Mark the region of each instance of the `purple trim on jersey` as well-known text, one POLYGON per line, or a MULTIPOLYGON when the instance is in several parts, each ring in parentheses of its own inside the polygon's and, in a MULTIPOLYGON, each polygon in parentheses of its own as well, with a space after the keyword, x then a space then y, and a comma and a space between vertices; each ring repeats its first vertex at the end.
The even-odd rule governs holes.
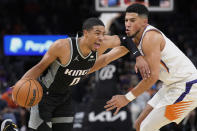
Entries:
POLYGON ((185 92, 182 93, 180 97, 176 100, 174 104, 183 100, 185 96, 189 93, 193 84, 197 83, 197 79, 189 82, 186 82, 186 87, 185 92))

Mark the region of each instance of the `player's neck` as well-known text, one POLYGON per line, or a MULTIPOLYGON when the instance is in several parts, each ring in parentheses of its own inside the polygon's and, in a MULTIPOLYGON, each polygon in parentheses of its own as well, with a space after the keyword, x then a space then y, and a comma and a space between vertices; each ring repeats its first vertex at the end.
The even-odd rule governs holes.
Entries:
POLYGON ((85 41, 87 40, 83 38, 85 37, 80 37, 78 40, 78 45, 80 52, 81 50, 82 55, 86 57, 87 56, 88 56, 91 51, 88 46, 87 43, 89 42, 85 41))
POLYGON ((142 28, 137 35, 133 38, 134 42, 137 46, 139 45, 144 31, 146 27, 146 26, 142 28))

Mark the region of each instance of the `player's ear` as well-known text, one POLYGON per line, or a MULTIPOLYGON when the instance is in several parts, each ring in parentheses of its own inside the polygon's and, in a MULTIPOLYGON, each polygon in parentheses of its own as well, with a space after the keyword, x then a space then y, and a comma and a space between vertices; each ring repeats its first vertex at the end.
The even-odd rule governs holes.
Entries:
POLYGON ((83 30, 83 34, 85 38, 86 37, 88 33, 88 31, 87 30, 83 30))
POLYGON ((148 24, 148 19, 146 18, 143 19, 143 24, 146 25, 148 24))

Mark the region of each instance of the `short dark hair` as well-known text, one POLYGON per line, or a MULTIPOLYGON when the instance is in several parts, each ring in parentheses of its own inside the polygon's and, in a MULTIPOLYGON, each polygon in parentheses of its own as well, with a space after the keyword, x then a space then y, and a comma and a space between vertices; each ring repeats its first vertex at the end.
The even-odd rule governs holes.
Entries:
POLYGON ((136 3, 134 4, 133 4, 127 7, 126 12, 127 13, 136 13, 140 15, 145 15, 148 19, 149 13, 149 12, 146 6, 142 4, 136 3))
POLYGON ((103 22, 99 19, 94 17, 90 18, 88 18, 88 19, 84 21, 82 28, 82 30, 88 30, 92 29, 93 26, 100 26, 98 25, 103 26, 105 26, 103 22))

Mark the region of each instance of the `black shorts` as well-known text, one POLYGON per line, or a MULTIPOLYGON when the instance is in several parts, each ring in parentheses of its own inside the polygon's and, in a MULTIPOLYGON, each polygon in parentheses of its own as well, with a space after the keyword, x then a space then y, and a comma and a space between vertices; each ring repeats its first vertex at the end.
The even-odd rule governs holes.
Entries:
POLYGON ((33 107, 31 107, 30 114, 29 127, 33 129, 37 129, 43 122, 52 122, 52 124, 57 123, 66 123, 70 124, 73 123, 74 115, 72 100, 72 95, 71 91, 69 91, 64 94, 50 94, 50 91, 48 94, 47 92, 44 88, 43 91, 43 95, 42 99, 39 103, 39 104, 33 107))
POLYGON ((51 119, 51 118, 56 117, 73 117, 74 112, 73 111, 72 97, 69 92, 68 94, 62 95, 43 95, 43 97, 39 104, 38 103, 39 114, 42 119, 47 122, 52 120, 51 119))

